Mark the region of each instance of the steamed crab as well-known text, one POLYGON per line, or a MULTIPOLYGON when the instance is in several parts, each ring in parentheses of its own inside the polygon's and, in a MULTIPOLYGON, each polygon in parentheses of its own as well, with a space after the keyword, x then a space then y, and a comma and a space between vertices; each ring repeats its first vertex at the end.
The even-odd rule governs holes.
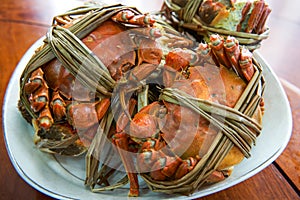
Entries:
MULTIPOLYGON (((266 29, 265 24, 268 17, 271 12, 268 4, 263 0, 202 0, 196 12, 200 20, 206 25, 211 27, 224 29, 230 31, 236 31, 240 32, 262 34, 266 29)), ((173 0, 174 3, 184 8, 191 1, 187 0, 173 0)))
MULTIPOLYGON (((112 138, 114 144, 118 147, 123 163, 128 175, 130 183, 130 189, 129 196, 138 196, 138 182, 137 175, 142 174, 150 179, 157 181, 167 181, 178 180, 194 169, 197 164, 206 153, 213 139, 216 135, 218 129, 210 124, 205 118, 200 116, 189 108, 171 103, 165 100, 157 100, 143 107, 140 111, 133 115, 133 119, 126 121, 128 128, 118 128, 112 138), (134 154, 123 153, 126 152, 138 152, 137 156, 131 156, 134 154), (137 166, 132 166, 135 159, 137 166)), ((178 48, 169 51, 165 59, 166 60, 163 71, 163 82, 165 87, 175 88, 185 92, 194 97, 220 103, 231 108, 235 106, 236 102, 243 92, 247 83, 252 77, 255 69, 252 63, 252 55, 249 50, 243 48, 238 45, 238 41, 234 37, 223 38, 218 35, 212 35, 209 44, 201 43, 194 51, 178 48)), ((232 167, 243 160, 244 155, 237 147, 233 147, 232 149, 220 164, 218 168, 205 181, 211 183, 221 181, 231 173, 232 167)), ((257 123, 261 123, 261 108, 259 107, 255 112, 254 117, 257 123)))
POLYGON ((265 31, 265 25, 267 18, 271 11, 268 5, 264 0, 244 1, 224 1, 204 0, 199 9, 199 15, 201 19, 207 24, 211 26, 219 28, 223 28, 227 30, 243 32, 250 33, 255 33, 260 34, 265 31))
MULTIPOLYGON (((110 102, 109 96, 100 96, 95 94, 95 91, 91 91, 80 82, 76 80, 76 77, 56 59, 55 59, 33 71, 24 88, 31 110, 38 116, 35 120, 25 109, 21 101, 19 107, 27 121, 33 124, 36 132, 35 141, 43 150, 69 155, 78 155, 85 151, 97 129, 98 123, 109 108, 110 102)), ((151 38, 156 37, 158 33, 156 29, 149 28, 153 25, 154 21, 149 15, 137 14, 129 10, 123 10, 114 15, 108 20, 104 22, 82 40, 84 44, 93 51, 102 61, 107 67, 113 80, 118 81, 123 73, 134 67, 137 72, 140 71, 154 70, 161 59, 161 50, 157 48, 151 38), (129 24, 138 27, 146 27, 142 30, 130 31, 125 32, 127 29, 125 25, 129 24), (110 37, 109 44, 104 40, 110 37), (107 49, 103 53, 103 48, 107 49)), ((66 28, 70 27, 75 20, 68 18, 57 17, 56 20, 59 25, 66 28)), ((147 76, 147 72, 140 75, 147 76)))
MULTIPOLYGON (((166 100, 161 95, 166 88, 179 89, 194 98, 202 99, 220 104, 232 108, 240 97, 248 83, 252 78, 256 70, 252 62, 252 55, 250 51, 240 46, 235 38, 231 37, 223 38, 217 35, 212 35, 208 44, 196 42, 185 38, 172 29, 170 32, 156 22, 151 16, 142 14, 127 7, 118 6, 108 8, 110 14, 92 31, 82 39, 82 43, 77 43, 93 51, 92 55, 97 55, 97 62, 106 67, 103 73, 99 75, 107 85, 97 85, 95 91, 89 85, 93 80, 80 81, 86 77, 74 73, 68 66, 62 64, 63 59, 57 54, 58 59, 54 59, 38 67, 30 73, 27 79, 20 79, 23 84, 21 94, 25 96, 25 100, 19 102, 19 108, 27 121, 33 124, 35 131, 35 141, 41 149, 48 152, 74 156, 83 153, 88 149, 96 134, 99 134, 99 122, 103 122, 109 114, 115 114, 115 120, 108 129, 107 138, 116 149, 123 164, 130 182, 130 189, 129 196, 139 196, 138 174, 142 175, 146 181, 167 181, 180 180, 193 171, 205 154, 219 129, 210 123, 203 117, 191 109, 166 100), (144 86, 152 88, 151 98, 147 96, 142 100, 136 100, 144 86), (137 153, 134 157, 131 153, 137 153), (127 93, 132 94, 129 98, 127 93)), ((228 154, 215 170, 204 180, 210 183, 222 180, 230 174, 231 168, 245 157, 238 147, 233 147, 228 154)), ((73 27, 81 19, 72 19, 68 17, 57 17, 55 26, 65 29, 73 27)), ((100 181, 91 182, 87 176, 86 184, 92 187, 98 184, 110 185, 104 176, 100 181)), ((261 108, 257 107, 254 117, 260 124, 261 108)), ((80 59, 72 59, 69 63, 81 61, 84 69, 87 65, 80 59)), ((77 54, 75 50, 65 49, 77 54)), ((95 151, 102 151, 100 147, 95 151)))

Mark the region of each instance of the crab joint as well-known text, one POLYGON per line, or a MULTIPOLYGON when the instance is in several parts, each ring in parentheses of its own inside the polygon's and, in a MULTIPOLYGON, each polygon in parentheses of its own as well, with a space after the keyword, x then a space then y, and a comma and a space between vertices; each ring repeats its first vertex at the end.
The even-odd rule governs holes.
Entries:
POLYGON ((53 122, 53 118, 52 117, 48 106, 46 106, 41 112, 38 119, 37 119, 39 126, 40 127, 44 129, 48 129, 52 126, 53 122))

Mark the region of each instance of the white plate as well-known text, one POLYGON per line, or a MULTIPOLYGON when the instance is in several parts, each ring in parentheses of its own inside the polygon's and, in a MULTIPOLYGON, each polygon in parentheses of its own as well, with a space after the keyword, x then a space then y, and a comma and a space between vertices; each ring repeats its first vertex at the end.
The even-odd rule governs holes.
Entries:
MULTIPOLYGON (((42 39, 38 41, 28 50, 19 63, 10 81, 5 97, 3 111, 5 138, 7 148, 11 161, 19 175, 30 185, 41 192, 58 199, 102 199, 106 198, 113 199, 127 198, 128 188, 119 189, 102 193, 94 193, 90 192, 89 188, 85 188, 83 182, 85 174, 85 170, 84 157, 74 158, 68 159, 64 157, 56 157, 39 151, 33 143, 32 138, 33 129, 22 117, 17 108, 17 102, 19 98, 19 77, 34 51, 41 43, 42 39)), ((202 190, 188 197, 184 196, 177 196, 151 192, 147 189, 142 189, 141 194, 141 198, 149 199, 158 198, 172 198, 181 199, 202 197, 225 189, 241 182, 249 178, 262 170, 274 161, 282 152, 288 143, 292 130, 292 120, 290 107, 285 93, 278 79, 259 54, 255 53, 255 57, 263 64, 266 82, 265 103, 266 112, 263 121, 263 130, 257 141, 257 145, 253 147, 251 158, 245 160, 236 167, 232 175, 224 181, 202 189, 202 190)))

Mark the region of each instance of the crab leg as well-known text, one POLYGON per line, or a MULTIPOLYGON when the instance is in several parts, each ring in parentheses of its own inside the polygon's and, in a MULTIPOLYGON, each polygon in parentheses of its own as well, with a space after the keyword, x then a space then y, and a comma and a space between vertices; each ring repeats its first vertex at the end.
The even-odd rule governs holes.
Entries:
POLYGON ((123 111, 120 115, 117 122, 116 132, 118 133, 124 131, 126 127, 130 120, 130 118, 128 116, 132 114, 137 103, 138 102, 134 99, 132 97, 129 101, 129 104, 127 112, 126 111, 123 111), (126 113, 127 113, 129 114, 127 115, 126 113))
POLYGON ((167 33, 163 33, 165 34, 163 35, 167 37, 164 41, 170 49, 171 48, 177 48, 175 47, 182 48, 188 48, 193 46, 194 44, 195 43, 191 40, 184 37, 179 36, 167 33))
POLYGON ((48 103, 49 96, 48 87, 47 88, 45 84, 44 87, 40 87, 37 91, 30 95, 29 100, 31 104, 31 107, 34 112, 40 112, 48 103))
POLYGON ((40 69, 42 68, 39 68, 32 73, 28 83, 26 83, 24 88, 25 92, 25 94, 29 95, 30 94, 31 94, 37 90, 41 85, 42 87, 43 78, 43 74, 44 74, 42 70, 40 69))
POLYGON ((54 20, 59 24, 63 26, 64 25, 70 24, 72 21, 72 19, 68 16, 56 16, 58 17, 54 17, 54 20))
POLYGON ((129 148, 129 136, 124 132, 120 132, 122 133, 116 133, 113 137, 113 141, 117 147, 117 149, 120 155, 121 159, 123 163, 128 177, 130 182, 130 188, 128 196, 133 197, 137 197, 139 194, 139 186, 138 182, 137 173, 133 172, 135 171, 135 168, 132 156, 130 155, 129 148))
POLYGON ((131 33, 133 33, 138 36, 143 36, 141 37, 148 38, 154 40, 162 36, 162 33, 160 29, 159 28, 149 27, 144 27, 146 28, 130 29, 131 33))
POLYGON ((187 158, 189 159, 183 160, 183 161, 179 166, 175 174, 175 179, 178 179, 182 177, 192 170, 192 168, 193 170, 196 164, 197 164, 198 160, 192 157, 187 158))
MULTIPOLYGON (((129 142, 129 135, 124 132, 125 129, 129 121, 129 119, 125 113, 126 112, 122 112, 117 122, 116 131, 112 138, 113 143, 115 144, 120 155, 121 159, 123 163, 128 177, 130 182, 130 190, 128 196, 133 196, 137 197, 139 194, 139 186, 138 182, 137 173, 133 173, 136 171, 135 168, 132 156, 130 155, 129 142)), ((137 102, 133 99, 131 99, 129 103, 129 113, 132 114, 135 106, 137 102)))
POLYGON ((135 67, 132 71, 132 73, 130 75, 129 80, 133 80, 140 81, 146 78, 156 69, 157 69, 158 65, 152 64, 144 63, 140 65, 135 67))
POLYGON ((122 22, 128 22, 128 20, 132 18, 135 14, 132 11, 128 10, 124 10, 119 12, 111 18, 113 19, 111 20, 122 22))
POLYGON ((241 76, 241 78, 243 74, 241 70, 240 69, 239 63, 240 51, 239 44, 238 40, 233 37, 229 36, 228 36, 225 42, 224 47, 226 54, 233 67, 237 74, 241 76))
POLYGON ((240 22, 237 27, 237 31, 240 31, 238 32, 242 31, 242 25, 245 20, 248 13, 250 9, 252 4, 251 3, 249 0, 245 5, 242 11, 242 17, 240 21, 240 22))
POLYGON ((248 49, 244 48, 242 48, 240 58, 239 65, 240 63, 241 70, 243 74, 246 79, 246 80, 250 81, 254 73, 254 68, 252 62, 252 54, 248 49))
POLYGON ((164 155, 165 157, 160 158, 153 164, 152 169, 154 170, 151 170, 150 175, 154 180, 165 180, 168 176, 169 178, 171 177, 177 172, 178 166, 183 163, 182 162, 181 159, 177 157, 172 157, 164 155), (158 170, 155 170, 156 169, 158 170))
POLYGON ((217 171, 213 171, 215 172, 212 172, 206 180, 208 183, 213 183, 220 182, 220 181, 225 179, 226 175, 225 177, 224 172, 217 171))
POLYGON ((203 65, 207 63, 212 64, 217 64, 217 65, 219 64, 217 60, 213 54, 211 50, 211 49, 207 43, 200 43, 197 48, 196 50, 197 52, 200 56, 200 63, 203 65))
POLYGON ((227 58, 224 48, 224 39, 220 36, 216 34, 214 34, 210 36, 210 42, 209 44, 212 50, 212 51, 220 63, 229 69, 233 66, 231 65, 230 61, 227 58))
POLYGON ((271 10, 268 6, 267 4, 264 9, 264 11, 258 23, 256 28, 255 28, 257 33, 260 34, 264 31, 264 26, 268 17, 268 16, 271 12, 271 10))
POLYGON ((152 18, 152 16, 146 14, 144 15, 137 15, 130 19, 129 22, 130 24, 141 25, 151 25, 151 26, 155 23, 155 19, 152 18))
POLYGON ((58 92, 54 92, 54 94, 51 101, 50 106, 54 114, 54 118, 55 120, 59 120, 64 119, 62 118, 66 116, 66 105, 64 101, 58 92))
POLYGON ((135 25, 150 25, 152 26, 155 22, 155 21, 151 16, 146 14, 144 15, 135 15, 132 11, 128 10, 123 10, 112 17, 113 20, 115 21, 127 23, 135 25))
POLYGON ((138 169, 140 173, 146 173, 150 172, 150 176, 155 180, 165 180, 166 178, 170 178, 176 173, 178 168, 182 163, 182 161, 179 157, 175 156, 166 155, 166 153, 162 151, 167 149, 161 149, 166 146, 165 142, 159 141, 159 139, 155 139, 151 138, 144 143, 143 144, 141 148, 141 152, 138 154, 137 159, 138 169))
POLYGON ((152 179, 162 181, 168 178, 172 178, 179 179, 185 175, 189 172, 194 169, 200 158, 198 157, 194 158, 190 157, 184 160, 177 156, 170 153, 165 153, 162 148, 165 147, 165 143, 157 141, 149 140, 143 144, 141 153, 138 155, 137 159, 138 169, 140 173, 147 173, 149 172, 152 179))
POLYGON ((41 111, 37 120, 38 121, 38 125, 39 127, 44 129, 48 129, 52 126, 53 122, 53 120, 49 107, 47 106, 49 105, 45 106, 45 108, 41 111))
POLYGON ((45 107, 48 102, 49 98, 49 95, 48 86, 43 77, 43 71, 39 68, 33 72, 31 76, 30 81, 27 83, 26 84, 24 89, 26 94, 29 95, 29 100, 31 104, 31 107, 34 112, 39 112, 45 107))
POLYGON ((264 0, 262 0, 254 2, 254 7, 251 14, 249 19, 248 21, 248 25, 245 31, 245 32, 250 33, 254 30, 256 26, 259 21, 260 18, 262 14, 262 12, 264 9, 265 4, 264 0))
POLYGON ((26 94, 29 95, 28 99, 31 105, 31 109, 35 112, 38 113, 38 117, 35 123, 38 125, 34 128, 40 129, 38 128, 49 129, 54 122, 51 113, 49 106, 49 93, 48 86, 46 82, 43 77, 44 73, 41 68, 39 68, 33 72, 30 78, 28 83, 26 84, 24 89, 26 94))

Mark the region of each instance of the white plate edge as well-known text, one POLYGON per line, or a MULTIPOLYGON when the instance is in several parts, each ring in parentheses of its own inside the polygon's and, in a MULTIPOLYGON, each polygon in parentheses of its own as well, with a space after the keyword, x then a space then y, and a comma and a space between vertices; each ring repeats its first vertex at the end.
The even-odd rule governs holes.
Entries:
MULTIPOLYGON (((205 196, 208 194, 213 194, 209 191, 213 191, 215 193, 233 186, 243 181, 256 174, 271 164, 275 160, 279 157, 279 155, 283 152, 289 141, 292 133, 292 116, 291 109, 288 110, 289 123, 286 127, 289 137, 286 137, 284 142, 282 143, 280 148, 270 157, 272 158, 267 160, 259 166, 258 166, 246 175, 229 183, 226 187, 224 187, 217 189, 212 187, 208 190, 197 195, 197 193, 191 196, 187 197, 179 197, 179 199, 194 198, 205 196)), ((64 199, 73 199, 60 194, 57 194, 42 187, 39 184, 32 180, 25 174, 24 174, 22 170, 13 156, 6 139, 5 144, 11 160, 14 167, 21 177, 30 185, 34 188, 43 193, 47 195, 55 198, 64 199)), ((23 71, 17 69, 22 68, 26 65, 35 49, 41 45, 43 38, 40 38, 28 49, 19 62, 11 77, 8 85, 6 90, 11 89, 13 81, 19 78, 18 72, 23 71)), ((275 74, 268 64, 256 50, 254 54, 257 60, 264 63, 267 68, 279 84, 279 88, 284 95, 284 99, 288 102, 288 99, 279 79, 275 74)), ((7 93, 5 93, 3 107, 2 111, 3 115, 3 122, 6 120, 4 113, 7 106, 7 93)), ((6 130, 5 123, 3 123, 4 130, 4 138, 6 138, 6 130)))

